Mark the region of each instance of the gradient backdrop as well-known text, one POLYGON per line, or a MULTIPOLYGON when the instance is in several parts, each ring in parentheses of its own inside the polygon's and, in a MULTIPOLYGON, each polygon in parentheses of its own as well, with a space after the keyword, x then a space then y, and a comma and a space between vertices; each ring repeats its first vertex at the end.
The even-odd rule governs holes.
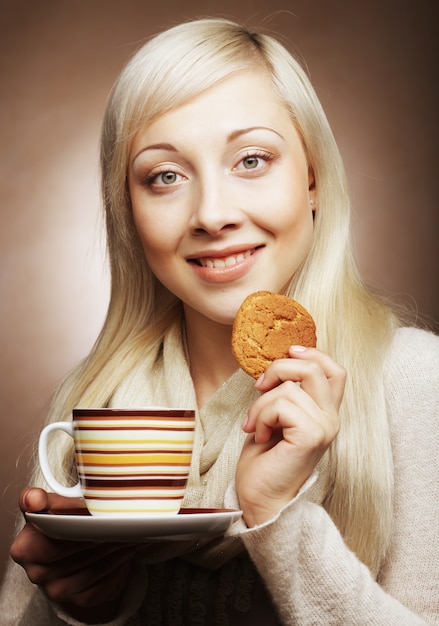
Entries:
POLYGON ((423 318, 439 321, 437 232, 438 228, 438 98, 436 90, 438 41, 436 0, 314 0, 271 0, 268 10, 266 0, 201 0, 153 2, 146 0, 1 0, 0 41, 1 82, 0 113, 1 156, 0 255, 1 399, 0 472, 0 576, 3 570, 14 524, 18 494, 27 473, 32 446, 41 427, 51 391, 62 375, 89 351, 102 321, 109 296, 98 187, 97 158, 100 121, 109 89, 127 58, 149 34, 185 19, 208 15, 231 17, 279 34, 307 63, 311 78, 325 107, 346 162, 354 209, 353 227, 358 261, 364 277, 377 289, 418 311, 423 318))

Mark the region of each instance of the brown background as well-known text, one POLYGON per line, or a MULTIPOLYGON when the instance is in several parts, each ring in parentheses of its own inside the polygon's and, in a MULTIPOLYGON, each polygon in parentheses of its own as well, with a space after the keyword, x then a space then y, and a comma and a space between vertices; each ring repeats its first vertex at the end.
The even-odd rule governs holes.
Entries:
POLYGON ((423 316, 439 321, 437 232, 438 162, 437 92, 437 34, 436 0, 375 0, 371 2, 338 0, 270 0, 268 11, 266 0, 204 0, 154 2, 142 0, 2 0, 0 27, 0 147, 1 153, 0 256, 1 401, 0 474, 0 576, 3 569, 13 529, 17 497, 27 473, 30 451, 43 422, 47 400, 57 380, 89 350, 102 321, 109 291, 99 207, 97 162, 99 126, 108 91, 126 59, 146 36, 184 19, 208 15, 232 17, 279 33, 306 61, 345 158, 353 198, 356 253, 364 278, 384 293, 415 308, 423 316))

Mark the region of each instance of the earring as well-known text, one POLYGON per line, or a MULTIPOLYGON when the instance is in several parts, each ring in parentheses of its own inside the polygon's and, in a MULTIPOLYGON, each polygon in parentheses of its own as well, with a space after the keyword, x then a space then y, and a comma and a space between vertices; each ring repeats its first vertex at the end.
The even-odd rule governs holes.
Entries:
POLYGON ((315 200, 314 198, 310 198, 309 201, 310 206, 313 207, 315 206, 315 200))

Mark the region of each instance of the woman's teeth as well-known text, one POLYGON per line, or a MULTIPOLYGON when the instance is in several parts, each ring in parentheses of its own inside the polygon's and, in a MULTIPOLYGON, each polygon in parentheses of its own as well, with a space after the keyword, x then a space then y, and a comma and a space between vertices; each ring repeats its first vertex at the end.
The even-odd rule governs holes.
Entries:
POLYGON ((199 261, 200 265, 205 267, 212 268, 220 268, 229 267, 241 262, 252 254, 253 250, 248 250, 245 252, 241 253, 222 258, 200 258, 199 261))

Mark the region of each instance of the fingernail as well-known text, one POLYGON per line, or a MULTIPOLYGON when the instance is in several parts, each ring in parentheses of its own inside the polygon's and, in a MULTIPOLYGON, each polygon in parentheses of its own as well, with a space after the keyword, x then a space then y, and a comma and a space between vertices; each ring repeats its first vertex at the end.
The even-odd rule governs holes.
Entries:
POLYGON ((305 352, 307 348, 303 346, 291 346, 290 349, 292 352, 301 353, 305 352))
POLYGON ((245 431, 247 425, 249 420, 248 415, 247 415, 244 420, 242 425, 242 429, 245 431))

